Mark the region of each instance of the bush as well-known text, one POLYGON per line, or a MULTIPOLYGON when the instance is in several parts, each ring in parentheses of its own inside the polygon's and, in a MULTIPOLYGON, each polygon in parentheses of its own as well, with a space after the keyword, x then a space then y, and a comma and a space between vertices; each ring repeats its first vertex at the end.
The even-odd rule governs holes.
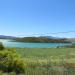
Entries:
POLYGON ((4 48, 3 44, 0 42, 0 50, 3 50, 4 48))
POLYGON ((13 72, 13 71, 17 73, 25 73, 25 67, 23 59, 21 59, 19 55, 18 55, 14 49, 5 49, 7 50, 0 51, 0 70, 1 70, 5 72, 13 72))
POLYGON ((1 71, 0 70, 0 75, 16 75, 16 73, 15 72, 5 73, 1 71))

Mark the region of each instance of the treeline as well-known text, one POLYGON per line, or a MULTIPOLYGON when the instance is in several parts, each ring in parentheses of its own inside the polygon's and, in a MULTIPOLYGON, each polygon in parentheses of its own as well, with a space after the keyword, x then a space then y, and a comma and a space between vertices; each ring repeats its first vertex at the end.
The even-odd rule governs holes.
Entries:
POLYGON ((15 41, 20 42, 28 42, 33 43, 31 42, 36 43, 69 43, 69 41, 65 41, 67 40, 65 38, 61 39, 53 39, 42 37, 26 37, 22 38, 16 38, 15 41))

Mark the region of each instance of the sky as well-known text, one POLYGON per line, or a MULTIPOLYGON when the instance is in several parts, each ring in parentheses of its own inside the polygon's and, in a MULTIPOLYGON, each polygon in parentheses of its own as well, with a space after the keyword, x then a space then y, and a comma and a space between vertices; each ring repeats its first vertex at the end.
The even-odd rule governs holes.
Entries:
POLYGON ((46 35, 50 36, 65 37, 75 37, 75 32, 68 33, 52 34, 51 33, 63 32, 70 31, 75 31, 75 0, 0 0, 0 35, 18 36, 33 36, 37 35, 35 36, 46 35), (46 34, 47 33, 49 34, 46 34))

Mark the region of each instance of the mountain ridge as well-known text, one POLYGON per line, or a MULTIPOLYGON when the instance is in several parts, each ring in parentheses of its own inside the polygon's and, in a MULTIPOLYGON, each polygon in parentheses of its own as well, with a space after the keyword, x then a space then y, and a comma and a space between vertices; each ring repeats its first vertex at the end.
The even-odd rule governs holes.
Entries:
POLYGON ((0 39, 14 39, 18 37, 12 36, 0 35, 0 39))

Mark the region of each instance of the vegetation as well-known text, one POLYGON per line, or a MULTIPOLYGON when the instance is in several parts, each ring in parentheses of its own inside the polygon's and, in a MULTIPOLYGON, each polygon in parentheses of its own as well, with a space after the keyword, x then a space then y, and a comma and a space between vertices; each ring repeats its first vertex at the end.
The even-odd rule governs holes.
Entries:
MULTIPOLYGON (((6 47, 4 50, 3 48, 3 44, 1 47, 0 45, 1 48, 0 49, 3 49, 3 50, 0 50, 0 71, 6 72, 8 73, 13 72, 15 72, 15 74, 25 73, 25 64, 22 58, 19 56, 14 48, 10 49, 6 49, 6 47)), ((3 72, 1 72, 1 73, 2 73, 3 72)))
POLYGON ((4 48, 3 44, 0 42, 0 50, 3 50, 4 48))
POLYGON ((5 48, 2 50, 0 50, 0 75, 75 75, 75 48, 5 48))
POLYGON ((73 48, 32 48, 34 49, 28 48, 19 49, 21 48, 17 49, 17 51, 20 55, 21 53, 21 55, 24 59, 27 64, 27 67, 25 71, 26 75, 75 75, 75 49, 73 48))
POLYGON ((59 46, 56 47, 58 48, 75 48, 75 43, 72 43, 71 45, 59 46))
POLYGON ((32 42, 35 43, 33 42, 38 43, 66 43, 70 42, 65 40, 67 39, 51 39, 43 37, 26 37, 22 38, 16 38, 15 41, 20 42, 32 42))

